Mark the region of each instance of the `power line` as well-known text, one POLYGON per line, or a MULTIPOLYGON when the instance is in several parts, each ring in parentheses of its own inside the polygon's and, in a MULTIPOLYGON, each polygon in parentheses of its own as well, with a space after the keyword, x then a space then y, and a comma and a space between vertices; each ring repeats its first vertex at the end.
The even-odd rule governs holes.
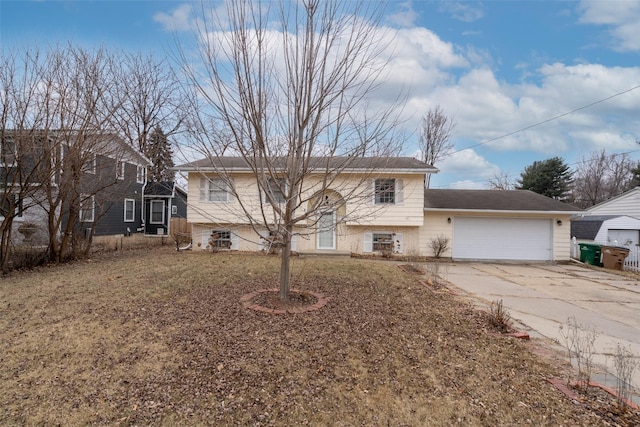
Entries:
MULTIPOLYGON (((636 153, 640 152, 640 148, 636 150, 633 150, 625 152, 617 153, 613 153, 607 156, 614 157, 636 153)), ((466 183, 473 183, 471 184, 480 183, 490 182, 496 177, 491 177, 493 178, 489 178, 474 180, 470 180, 464 182, 466 183)), ((590 162, 587 158, 586 160, 582 160, 567 164, 567 166, 576 166, 582 164, 590 162)), ((504 174, 504 178, 511 179, 516 176, 512 173, 504 174)), ((443 187, 433 187, 436 188, 445 188, 443 187)))
POLYGON ((591 107, 640 88, 640 84, 631 88, 583 106, 550 118, 522 128, 478 143, 464 148, 450 152, 449 155, 450 155, 469 149, 484 145, 495 141, 533 128, 550 122, 577 112, 591 107))

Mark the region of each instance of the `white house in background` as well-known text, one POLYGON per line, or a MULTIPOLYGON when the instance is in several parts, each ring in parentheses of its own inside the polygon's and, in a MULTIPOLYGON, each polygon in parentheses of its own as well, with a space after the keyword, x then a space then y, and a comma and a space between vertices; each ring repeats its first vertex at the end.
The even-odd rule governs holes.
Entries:
MULTIPOLYGON (((336 182, 341 186, 327 189, 324 195, 339 200, 343 198, 342 192, 351 180, 354 186, 364 186, 363 193, 369 192, 368 203, 352 203, 347 196, 335 211, 325 211, 313 230, 294 230, 292 249, 299 253, 332 254, 339 253, 414 255, 433 256, 431 242, 439 237, 449 239, 449 248, 441 256, 458 259, 538 261, 562 261, 570 259, 570 217, 582 211, 574 207, 530 191, 468 190, 424 190, 424 174, 437 172, 436 168, 412 158, 393 157, 381 159, 361 158, 362 169, 355 163, 336 182), (371 161, 382 166, 371 175, 371 161)), ((227 185, 216 173, 222 168, 230 174, 237 194, 246 201, 245 206, 255 210, 251 215, 259 215, 260 191, 253 171, 242 159, 231 157, 215 158, 215 168, 210 158, 178 166, 177 170, 188 174, 188 199, 187 218, 193 228, 193 249, 210 250, 212 245, 221 250, 259 251, 267 249, 266 230, 253 230, 227 185)), ((304 182, 311 188, 323 175, 310 175, 304 182)), ((321 164, 328 159, 318 159, 321 164)))
POLYGON ((640 218, 640 187, 636 187, 628 191, 591 207, 586 210, 588 215, 623 215, 638 218, 640 218))
POLYGON ((628 248, 630 252, 627 258, 627 263, 635 263, 638 259, 638 250, 640 242, 640 219, 624 215, 586 215, 584 216, 572 219, 571 226, 571 235, 576 238, 577 243, 595 243, 607 246, 616 246, 628 248))

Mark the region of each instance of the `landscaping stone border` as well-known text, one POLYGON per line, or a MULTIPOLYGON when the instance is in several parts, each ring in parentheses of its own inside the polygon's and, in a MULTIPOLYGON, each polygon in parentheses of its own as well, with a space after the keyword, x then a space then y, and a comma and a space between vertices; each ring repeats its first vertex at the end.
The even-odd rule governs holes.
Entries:
POLYGON ((300 314, 321 309, 328 303, 329 298, 319 293, 311 291, 295 289, 290 289, 290 293, 309 294, 317 299, 316 303, 305 306, 294 307, 285 309, 275 309, 262 306, 253 302, 252 300, 259 295, 263 293, 279 293, 279 288, 266 288, 242 295, 240 301, 245 308, 260 312, 271 314, 300 314))

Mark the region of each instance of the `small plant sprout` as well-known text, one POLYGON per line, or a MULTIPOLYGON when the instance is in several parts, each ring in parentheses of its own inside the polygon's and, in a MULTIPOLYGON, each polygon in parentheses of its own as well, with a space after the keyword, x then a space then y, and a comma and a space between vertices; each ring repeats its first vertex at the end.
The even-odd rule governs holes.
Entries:
POLYGON ((588 328, 578 323, 574 316, 567 318, 567 325, 560 325, 559 332, 568 355, 569 363, 567 379, 569 384, 571 381, 571 371, 574 361, 578 371, 578 376, 577 381, 578 385, 583 387, 586 392, 590 381, 593 365, 593 360, 595 353, 595 343, 598 333, 593 327, 588 328))

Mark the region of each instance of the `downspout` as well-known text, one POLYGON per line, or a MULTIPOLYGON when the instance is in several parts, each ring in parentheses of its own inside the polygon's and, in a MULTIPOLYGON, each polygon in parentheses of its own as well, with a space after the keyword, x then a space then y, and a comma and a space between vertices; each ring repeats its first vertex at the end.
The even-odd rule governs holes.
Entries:
POLYGON ((146 186, 147 184, 146 173, 144 183, 142 187, 141 194, 141 220, 142 224, 141 224, 143 235, 146 235, 146 222, 145 213, 146 209, 144 197, 146 186))

